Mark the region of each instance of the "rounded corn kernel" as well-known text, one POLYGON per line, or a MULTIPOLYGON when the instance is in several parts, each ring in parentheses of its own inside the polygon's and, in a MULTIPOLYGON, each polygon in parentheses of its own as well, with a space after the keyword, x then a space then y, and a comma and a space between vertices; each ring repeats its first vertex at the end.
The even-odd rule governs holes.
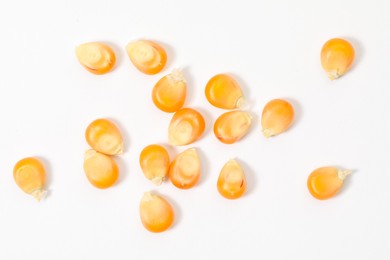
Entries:
POLYGON ((77 46, 75 51, 78 59, 80 63, 85 69, 94 74, 100 75, 108 72, 114 67, 116 60, 115 54, 112 48, 107 45, 101 43, 95 42, 90 42, 77 46))
POLYGON ((169 177, 173 185, 181 189, 188 189, 192 187, 197 183, 200 178, 201 171, 200 160, 197 152, 195 148, 190 148, 179 154, 171 164, 169 171, 169 177))
POLYGON ((244 99, 243 94, 241 89, 238 83, 230 76, 226 74, 218 74, 210 79, 207 84, 205 89, 205 93, 206 97, 210 104, 214 106, 219 108, 232 110, 233 109, 238 108, 243 105, 244 99))
POLYGON ((219 193, 224 197, 228 199, 235 199, 239 198, 243 195, 246 190, 246 181, 243 169, 236 160, 229 160, 223 167, 221 171, 218 179, 217 186, 219 193))
POLYGON ((154 184, 159 185, 162 183, 168 173, 170 162, 168 153, 165 148, 159 145, 149 145, 143 149, 140 155, 140 160, 139 158, 141 168, 145 177, 153 182, 154 184))
POLYGON ((214 128, 214 133, 218 140, 219 140, 223 143, 227 144, 231 144, 237 142, 247 134, 250 128, 252 120, 252 116, 247 112, 241 111, 235 110, 237 111, 230 111, 223 114, 215 121, 214 128))
POLYGON ((159 195, 150 192, 146 192, 142 198, 140 204, 140 215, 141 221, 143 225, 148 231, 156 233, 164 231, 171 227, 174 221, 174 210, 170 203, 166 199, 159 195))
POLYGON ((263 135, 267 138, 273 136, 275 136, 286 131, 292 124, 294 119, 294 109, 290 103, 284 100, 280 99, 274 99, 267 103, 263 110, 261 122, 263 135))

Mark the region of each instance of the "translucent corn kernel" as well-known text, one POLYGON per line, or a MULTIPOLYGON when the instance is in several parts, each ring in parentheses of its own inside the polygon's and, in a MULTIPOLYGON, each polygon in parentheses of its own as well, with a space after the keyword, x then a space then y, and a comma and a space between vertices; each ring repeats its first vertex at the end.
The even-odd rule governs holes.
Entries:
POLYGON ((203 117, 200 113, 193 109, 189 108, 183 108, 175 113, 172 118, 169 126, 168 133, 168 139, 170 144, 177 146, 190 144, 196 141, 203 134, 205 127, 205 122, 203 117))
POLYGON ((111 47, 104 44, 95 42, 90 42, 92 43, 87 43, 80 45, 76 47, 76 55, 81 65, 90 72, 97 75, 104 74, 110 71, 114 67, 116 59, 115 54, 111 47))
POLYGON ((248 112, 240 111, 231 111, 223 114, 217 119, 214 125, 214 134, 221 142, 226 144, 230 144, 234 143, 238 141, 247 134, 249 130, 251 125, 252 117, 248 112))
POLYGON ((316 169, 309 175, 307 183, 308 188, 313 197, 317 199, 322 200, 328 199, 336 195, 342 188, 344 179, 353 171, 349 170, 341 170, 335 167, 322 167, 316 169))
POLYGON ((140 41, 131 42, 127 45, 126 50, 129 57, 134 66, 140 71, 146 74, 152 75, 157 73, 161 71, 164 67, 166 63, 167 59, 167 55, 165 50, 158 44, 154 42, 146 40, 138 40, 140 41))
POLYGON ((333 80, 338 78, 346 73, 351 67, 353 63, 354 59, 354 50, 352 45, 347 41, 343 39, 338 38, 334 38, 326 42, 322 48, 321 55, 321 60, 322 66, 325 71, 330 79, 333 80))
POLYGON ((169 113, 175 112, 180 109, 183 105, 185 101, 186 95, 186 82, 184 77, 180 70, 173 70, 172 73, 165 76, 158 81, 154 87, 152 93, 152 97, 153 101, 157 108, 165 112, 171 112, 169 113))
POLYGON ((19 187, 21 189, 26 193, 32 195, 38 202, 45 197, 46 193, 44 189, 46 182, 46 172, 44 167, 41 161, 35 158, 29 157, 18 161, 14 167, 13 172, 14 179, 16 183, 19 187))
POLYGON ((155 185, 160 185, 168 173, 170 161, 168 153, 165 148, 159 145, 149 145, 143 149, 140 155, 140 160, 139 158, 141 168, 146 178, 152 181, 155 185))
POLYGON ((181 189, 188 189, 194 186, 198 181, 200 177, 201 170, 200 165, 200 160, 197 152, 195 148, 190 148, 179 154, 176 158, 171 164, 169 171, 169 177, 172 183, 177 187, 181 189))
POLYGON ((261 122, 263 131, 262 129, 263 134, 266 138, 277 135, 286 131, 290 127, 293 122, 294 118, 294 109, 290 103, 284 100, 280 99, 274 99, 267 103, 263 110, 261 122))
POLYGON ((246 190, 246 181, 244 173, 239 163, 235 160, 229 160, 224 166, 221 171, 218 179, 217 186, 219 193, 224 197, 228 199, 236 199, 242 196, 246 190))
POLYGON ((173 224, 174 220, 174 210, 170 203, 160 195, 154 194, 150 192, 146 192, 141 200, 140 207, 140 215, 141 221, 144 227, 151 232, 162 232, 168 229, 173 224))
POLYGON ((91 149, 85 152, 84 161, 84 169, 86 176, 91 184, 97 188, 104 189, 111 187, 117 180, 119 176, 119 170, 115 160, 111 157, 91 149))
POLYGON ((107 119, 98 119, 94 121, 87 127, 85 135, 87 143, 95 150, 102 153, 109 155, 117 155, 123 153, 124 146, 122 136, 118 128, 114 123, 107 119))
POLYGON ((224 109, 232 109, 239 108, 243 104, 244 100, 242 91, 238 83, 230 76, 226 74, 218 74, 210 79, 207 84, 205 90, 205 94, 207 99, 213 106, 224 109))

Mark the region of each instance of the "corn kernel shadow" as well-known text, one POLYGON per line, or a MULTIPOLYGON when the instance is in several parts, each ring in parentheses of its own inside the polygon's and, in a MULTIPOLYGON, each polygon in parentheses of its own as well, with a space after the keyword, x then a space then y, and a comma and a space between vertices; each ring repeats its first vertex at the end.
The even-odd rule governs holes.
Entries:
POLYGON ((34 156, 34 157, 42 162, 44 166, 46 174, 46 182, 45 189, 47 193, 46 194, 45 199, 50 197, 52 196, 52 192, 50 189, 51 186, 53 182, 53 170, 52 165, 49 160, 42 156, 34 156))
POLYGON ((186 80, 186 99, 183 107, 186 107, 191 106, 192 101, 193 101, 195 96, 196 96, 195 86, 195 82, 194 78, 190 72, 190 70, 188 66, 181 68, 181 70, 186 80))
POLYGON ((361 63, 363 59, 365 54, 365 50, 363 46, 360 41, 353 37, 346 36, 345 39, 351 43, 355 51, 355 57, 354 64, 351 66, 350 71, 353 71, 359 63, 361 63))
POLYGON ((294 112, 294 117, 293 121, 287 132, 292 131, 297 127, 302 120, 303 116, 303 112, 302 105, 297 100, 293 98, 288 97, 283 99, 289 102, 293 106, 294 112))
POLYGON ((231 76, 236 80, 242 91, 243 92, 244 102, 243 106, 238 109, 242 109, 251 110, 255 105, 255 101, 251 98, 251 94, 249 85, 246 80, 245 80, 239 75, 235 73, 228 72, 227 74, 231 76))
POLYGON ((153 40, 150 40, 160 45, 166 52, 167 56, 167 60, 166 64, 160 73, 162 72, 167 74, 169 70, 172 70, 172 65, 174 64, 176 57, 176 53, 173 47, 169 44, 163 41, 159 41, 151 39, 153 40))
MULTIPOLYGON (((347 176, 343 182, 343 185, 341 189, 336 195, 336 197, 339 196, 343 196, 343 194, 349 190, 352 185, 353 181, 353 176, 359 171, 355 169, 352 169, 352 173, 348 176, 347 176)), ((336 165, 335 167, 339 169, 341 169, 345 170, 345 168, 344 167, 340 167, 336 165)))
POLYGON ((198 140, 200 140, 207 137, 208 136, 210 131, 212 131, 214 123, 213 123, 214 121, 211 115, 206 109, 199 107, 194 107, 194 109, 200 113, 203 117, 205 121, 205 129, 203 133, 198 140))
POLYGON ((119 169, 119 176, 117 181, 115 185, 116 186, 122 185, 122 184, 128 176, 128 167, 124 159, 119 155, 120 156, 114 156, 113 158, 117 164, 119 169))
POLYGON ((124 58, 123 48, 122 48, 118 45, 115 43, 108 41, 101 41, 102 43, 107 45, 111 47, 113 50, 115 54, 116 60, 113 68, 112 71, 116 70, 122 65, 124 58))
POLYGON ((238 158, 235 158, 235 159, 239 164, 242 168, 244 172, 245 177, 247 182, 247 189, 244 195, 244 197, 252 194, 258 187, 258 180, 256 175, 253 169, 249 164, 242 160, 238 158))
POLYGON ((207 158, 207 157, 203 151, 203 150, 198 147, 196 147, 196 150, 198 154, 200 159, 201 173, 200 178, 196 186, 200 186, 204 184, 208 179, 210 176, 210 162, 207 158))
POLYGON ((114 118, 110 117, 105 118, 111 121, 118 127, 123 139, 123 143, 124 147, 123 154, 125 154, 130 146, 130 136, 123 124, 118 120, 114 118))

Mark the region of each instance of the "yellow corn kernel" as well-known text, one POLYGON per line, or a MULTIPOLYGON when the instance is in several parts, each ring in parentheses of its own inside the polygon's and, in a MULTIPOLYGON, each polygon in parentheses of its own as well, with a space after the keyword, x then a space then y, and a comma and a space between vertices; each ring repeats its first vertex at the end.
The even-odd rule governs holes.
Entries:
POLYGON ((321 60, 322 66, 325 71, 330 79, 333 80, 338 78, 346 73, 351 67, 353 63, 355 54, 354 53, 354 49, 352 45, 347 41, 343 39, 338 38, 334 38, 326 42, 322 48, 321 55, 321 60))
POLYGON ((188 189, 194 186, 199 180, 201 171, 200 160, 197 152, 195 148, 190 148, 179 154, 171 164, 169 171, 169 177, 172 183, 177 187, 181 189, 188 189))
POLYGON ((134 42, 130 42, 126 47, 126 50, 129 57, 134 66, 140 71, 145 74, 153 75, 158 73, 163 69, 165 65, 167 60, 167 56, 166 52, 163 47, 156 43, 151 41, 145 40, 139 40, 134 42))
POLYGON ((168 173, 170 162, 169 155, 165 148, 159 145, 149 145, 143 149, 140 155, 140 160, 139 158, 141 168, 145 177, 153 182, 154 184, 159 185, 162 183, 168 173))
POLYGON ((205 122, 203 117, 200 113, 193 109, 189 108, 183 108, 176 112, 171 119, 168 131, 168 138, 169 144, 177 146, 190 144, 196 141, 203 134, 205 127, 205 122))
POLYGON ((238 108, 243 105, 244 99, 243 94, 241 89, 238 83, 230 76, 226 74, 218 74, 210 79, 207 84, 205 89, 205 93, 206 97, 210 104, 216 107, 224 109, 229 109, 229 110, 233 109, 238 108))
POLYGON ((345 178, 353 171, 349 170, 341 170, 335 167, 322 167, 316 169, 309 175, 307 183, 308 188, 313 197, 317 199, 322 200, 328 199, 334 196, 341 190, 345 178))
POLYGON ((95 42, 88 43, 82 44, 76 47, 76 55, 81 65, 91 73, 99 75, 104 74, 110 71, 114 67, 116 60, 115 54, 111 47, 101 43, 95 42))
POLYGON ((26 193, 32 195, 38 202, 45 197, 46 193, 44 189, 46 182, 46 172, 44 167, 41 161, 35 158, 29 157, 18 161, 14 167, 13 172, 14 179, 16 183, 19 187, 21 189, 26 193))
POLYGON ((238 141, 247 134, 250 128, 252 120, 252 116, 247 112, 241 111, 235 110, 237 111, 230 111, 223 114, 217 119, 214 125, 214 134, 221 142, 226 144, 230 144, 234 143, 238 141))
POLYGON ((261 122, 263 135, 267 138, 273 136, 274 136, 286 131, 291 125, 294 119, 294 109, 290 103, 284 100, 280 99, 274 99, 267 103, 263 110, 261 122))
POLYGON ((109 155, 117 155, 123 153, 124 147, 122 136, 118 128, 114 123, 107 119, 98 119, 94 121, 87 127, 85 135, 87 143, 95 150, 102 153, 109 155))
POLYGON ((228 199, 236 199, 242 196, 246 190, 246 181, 243 169, 241 167, 237 161, 232 159, 227 162, 224 166, 221 171, 218 179, 217 186, 219 193, 224 197, 228 199))
POLYGON ((91 149, 85 152, 84 159, 84 170, 87 178, 91 184, 97 188, 104 189, 111 187, 117 180, 119 176, 119 170, 117 165, 114 159, 109 156, 91 149))
POLYGON ((146 192, 141 200, 140 207, 140 215, 141 221, 143 225, 148 231, 156 233, 158 232, 162 232, 166 230, 173 224, 174 220, 174 210, 170 203, 166 199, 159 195, 150 192, 146 192))
POLYGON ((152 93, 152 97, 153 101, 157 108, 165 112, 169 112, 170 113, 175 112, 180 109, 183 105, 185 101, 186 95, 186 82, 184 76, 180 70, 173 70, 172 73, 165 76, 158 81, 154 87, 152 93))

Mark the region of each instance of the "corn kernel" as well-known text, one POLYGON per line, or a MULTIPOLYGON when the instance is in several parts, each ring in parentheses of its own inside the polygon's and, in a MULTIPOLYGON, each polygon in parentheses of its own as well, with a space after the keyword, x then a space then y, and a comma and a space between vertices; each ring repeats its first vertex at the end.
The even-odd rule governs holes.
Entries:
POLYGON ((233 109, 238 108, 243 105, 244 99, 243 94, 241 89, 238 83, 230 76, 226 74, 218 74, 210 79, 207 84, 205 89, 205 93, 206 97, 210 104, 216 107, 224 109, 229 109, 229 110, 233 109))
POLYGON ((156 233, 158 232, 162 232, 168 229, 173 224, 174 220, 174 210, 170 203, 166 199, 159 195, 150 192, 146 192, 141 200, 140 207, 140 215, 141 221, 143 225, 148 231, 156 233))
POLYGON ((223 114, 217 119, 214 125, 214 134, 221 142, 226 144, 230 144, 234 143, 238 141, 247 134, 249 130, 251 125, 252 117, 248 112, 241 111, 235 110, 237 111, 230 111, 223 114))
POLYGON ((184 77, 180 70, 173 70, 172 73, 165 76, 158 81, 154 87, 152 93, 152 97, 153 101, 157 108, 165 112, 169 112, 170 113, 175 112, 180 109, 183 105, 185 101, 186 95, 186 82, 184 77))
POLYGON ((345 178, 353 171, 349 170, 341 170, 335 167, 322 167, 316 169, 309 175, 307 183, 308 188, 313 197, 317 199, 322 200, 328 199, 334 196, 341 190, 345 178))
POLYGON ((119 176, 119 170, 117 165, 114 159, 109 156, 91 149, 85 152, 84 161, 84 170, 87 178, 91 184, 97 188, 104 189, 108 188, 115 184, 119 176))
POLYGON ((108 72, 114 67, 116 60, 115 54, 111 47, 107 45, 101 43, 95 42, 88 43, 82 44, 76 47, 76 55, 80 63, 85 69, 94 74, 100 75, 108 72))
POLYGON ((162 183, 168 173, 170 162, 168 153, 165 148, 159 145, 149 145, 143 149, 140 155, 140 160, 139 158, 141 168, 146 178, 152 181, 154 184, 159 185, 162 183))
POLYGON ((205 127, 205 122, 203 117, 200 113, 193 109, 189 108, 183 108, 176 112, 173 116, 170 123, 168 131, 168 139, 170 144, 177 146, 190 144, 196 141, 203 134, 205 127))
POLYGON ((169 171, 169 177, 173 185, 181 189, 188 189, 194 186, 198 181, 200 177, 201 170, 200 165, 200 160, 197 152, 195 148, 190 148, 179 154, 171 164, 169 171))
POLYGON ((140 71, 145 74, 153 75, 158 73, 163 69, 165 65, 167 60, 167 56, 166 52, 163 47, 156 43, 151 41, 145 40, 138 40, 140 41, 131 42, 126 46, 126 50, 129 57, 134 66, 140 71))
POLYGON ((228 199, 236 199, 242 196, 246 190, 246 181, 243 169, 241 167, 237 161, 232 159, 227 162, 224 166, 221 171, 218 179, 217 186, 219 193, 224 197, 228 199))
POLYGON ((267 138, 273 136, 274 136, 286 131, 291 125, 294 119, 294 109, 290 103, 284 100, 280 99, 274 99, 267 103, 263 110, 261 122, 263 135, 267 138))
POLYGON ((19 187, 21 189, 26 193, 32 195, 38 202, 45 197, 46 193, 44 187, 46 183, 46 172, 44 167, 41 161, 35 158, 29 157, 18 161, 14 167, 13 172, 14 179, 16 183, 19 187))
POLYGON ((325 71, 330 79, 333 80, 338 78, 346 73, 351 67, 353 63, 354 59, 354 49, 352 45, 347 41, 343 39, 338 38, 334 38, 326 42, 322 48, 321 55, 321 60, 322 66, 325 71))
POLYGON ((85 135, 87 143, 95 150, 102 153, 109 155, 117 155, 123 153, 124 146, 122 136, 118 128, 114 123, 107 119, 98 119, 94 121, 87 127, 85 135))

